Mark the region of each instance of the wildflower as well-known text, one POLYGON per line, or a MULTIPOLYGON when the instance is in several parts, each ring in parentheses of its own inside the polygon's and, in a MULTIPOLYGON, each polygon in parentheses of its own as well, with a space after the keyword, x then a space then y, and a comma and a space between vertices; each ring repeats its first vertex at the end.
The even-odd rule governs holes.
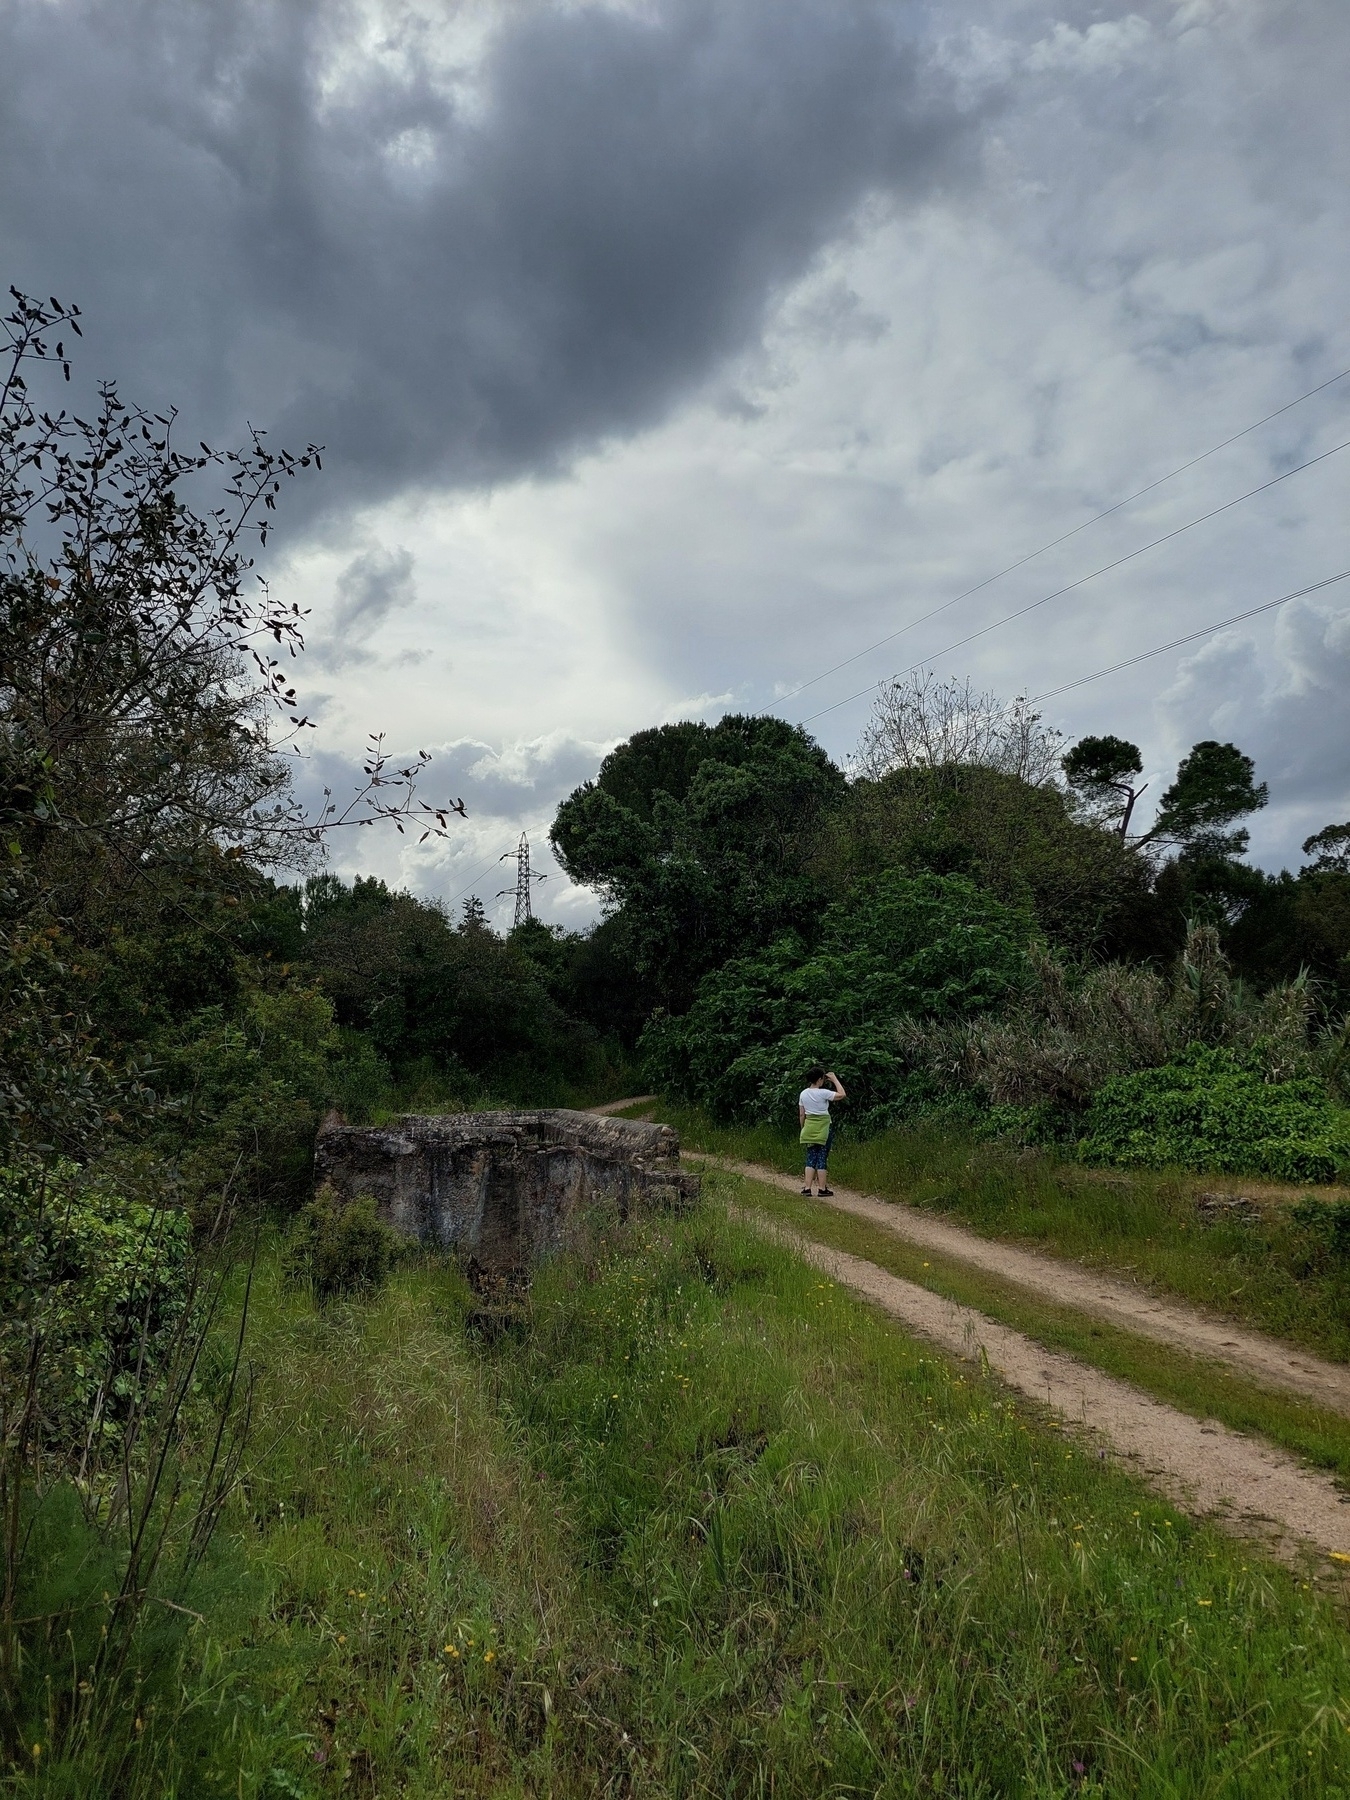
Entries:
POLYGON ((1350 1564, 1350 1553, 1344 1552, 1331 1552, 1329 1555, 1332 1561, 1343 1565, 1350 1564))
POLYGON ((483 1659, 485 1663, 492 1663, 495 1659, 495 1651, 489 1650, 484 1653, 483 1659))
POLYGON ((1198 1599, 1196 1604, 1206 1607, 1212 1606, 1213 1603, 1211 1599, 1198 1599))
POLYGON ((345 1633, 339 1633, 336 1640, 339 1645, 343 1644, 347 1641, 345 1633))

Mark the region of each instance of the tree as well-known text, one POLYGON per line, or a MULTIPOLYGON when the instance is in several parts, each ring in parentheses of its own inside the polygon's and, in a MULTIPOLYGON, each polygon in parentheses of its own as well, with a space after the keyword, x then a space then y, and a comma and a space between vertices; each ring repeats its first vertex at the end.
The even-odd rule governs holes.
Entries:
POLYGON ((599 889, 611 914, 626 920, 626 946, 637 974, 665 1004, 682 1005, 705 970, 787 925, 806 925, 820 906, 820 876, 811 864, 820 849, 822 822, 844 797, 845 778, 807 733, 776 718, 728 715, 714 726, 688 722, 639 733, 606 757, 596 779, 575 790, 558 810, 550 840, 571 879, 599 889))
POLYGON ((1148 785, 1135 786, 1132 778, 1142 773, 1142 761, 1138 747, 1121 738, 1109 736, 1086 736, 1065 754, 1062 761, 1063 773, 1070 787, 1081 797, 1092 815, 1115 831, 1123 841, 1127 838, 1131 817, 1137 801, 1148 785))
POLYGON ((826 861, 837 893, 879 868, 966 874, 1007 903, 1031 906, 1041 931, 1057 946, 1081 956, 1136 954, 1137 920, 1148 911, 1149 866, 1115 835, 1074 816, 1063 788, 1033 785, 989 768, 899 768, 878 781, 858 779, 830 824, 826 861))
POLYGON ((112 1108, 117 1082, 87 1017, 87 961, 130 917, 163 922, 209 887, 236 906, 254 888, 257 868, 302 862, 337 828, 384 819, 443 835, 453 806, 431 807, 415 795, 425 754, 394 770, 378 738, 372 740, 362 790, 343 806, 327 795, 318 816, 308 815, 293 793, 286 751, 309 725, 284 665, 304 647, 299 609, 275 601, 253 570, 252 546, 263 544, 283 485, 321 460, 315 445, 299 455, 272 450, 257 431, 242 450, 179 449, 173 419, 123 404, 113 383, 103 383, 91 419, 39 408, 29 378, 70 379, 65 334, 79 332, 77 309, 12 294, 15 308, 3 322, 9 356, 0 377, 0 884, 0 1136, 79 1149, 112 1108), (203 478, 223 487, 198 507, 187 496, 203 478))
POLYGON ((1234 745, 1206 739, 1196 744, 1179 765, 1175 782, 1163 793, 1156 822, 1139 843, 1173 843, 1193 859, 1232 860, 1244 854, 1250 836, 1244 828, 1224 830, 1236 820, 1268 804, 1268 786, 1254 783, 1254 762, 1234 745))
POLYGON ((1310 874, 1331 873, 1343 875, 1350 874, 1350 823, 1330 825, 1305 839, 1302 846, 1303 854, 1313 859, 1302 872, 1310 874))
POLYGON ((785 933, 751 954, 732 959, 703 978, 689 1012, 679 1019, 656 1014, 640 1044, 649 1077, 665 1090, 683 1094, 724 1117, 767 1118, 788 1116, 809 1065, 824 1058, 839 1071, 850 1093, 850 1120, 870 1114, 872 1124, 905 1097, 908 1072, 895 1031, 898 1018, 964 1020, 994 1009, 1024 977, 1031 921, 962 876, 905 875, 892 869, 861 883, 823 914, 819 944, 809 949, 796 933, 785 933))
POLYGON ((1037 786, 1052 783, 1059 769, 1061 733, 1044 727, 1024 695, 1006 704, 990 692, 976 693, 970 679, 941 682, 927 669, 883 684, 861 736, 854 764, 859 774, 875 780, 894 770, 972 766, 990 768, 1037 786))

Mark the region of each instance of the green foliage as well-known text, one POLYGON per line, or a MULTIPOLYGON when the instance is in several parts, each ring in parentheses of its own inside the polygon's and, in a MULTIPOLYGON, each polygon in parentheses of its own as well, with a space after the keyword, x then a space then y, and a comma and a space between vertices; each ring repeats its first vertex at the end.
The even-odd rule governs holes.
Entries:
POLYGON ((374 1199, 362 1195, 346 1203, 326 1184, 297 1214, 289 1234, 285 1258, 286 1273, 292 1281, 308 1286, 320 1302, 344 1295, 379 1292, 405 1242, 378 1218, 374 1199))
POLYGON ((896 1040, 895 1021, 902 1014, 928 1019, 966 1017, 995 1007, 1024 976, 1029 921, 960 876, 905 876, 889 870, 825 911, 814 951, 794 936, 783 936, 757 956, 738 958, 703 979, 690 1011, 680 1019, 656 1018, 640 1045, 650 1079, 724 1116, 745 1118, 789 1115, 807 1067, 820 1058, 838 1071, 859 1117, 874 1122, 888 1109, 913 1104, 929 1086, 911 1077, 896 1040))
POLYGON ((1313 859, 1306 869, 1311 874, 1330 873, 1345 875, 1350 874, 1350 823, 1330 825, 1305 839, 1302 846, 1303 853, 1313 859))
POLYGON ((1052 786, 1037 786, 997 770, 979 767, 901 768, 877 781, 855 781, 828 834, 825 866, 837 894, 846 894, 852 883, 878 868, 965 875, 1009 906, 1030 911, 1041 934, 1054 946, 1078 956, 1126 953, 1150 933, 1149 870, 1115 833, 1076 817, 1065 793, 1052 786))
POLYGON ((626 920, 633 961, 668 1004, 686 1000, 702 973, 789 926, 808 927, 819 902, 819 881, 810 864, 819 847, 821 821, 843 796, 845 779, 807 733, 776 718, 727 715, 713 727, 691 722, 639 733, 606 758, 595 781, 578 788, 559 808, 550 839, 571 878, 595 887, 626 920))
POLYGON ((1194 1043, 1240 1048, 1257 1057, 1267 1080, 1312 1073, 1317 1061, 1307 1032, 1314 1002, 1306 982, 1293 982, 1258 996, 1233 979, 1215 928, 1192 924, 1180 957, 1166 975, 1149 968, 1112 963, 1087 968, 1067 962, 1035 944, 1029 952, 1029 976, 998 1012, 959 1022, 906 1020, 899 1036, 909 1062, 941 1073, 944 1092, 973 1095, 992 1109, 985 1126, 1003 1125, 1028 1141, 1078 1136, 1082 1112, 1105 1080, 1167 1064, 1194 1043))
MULTIPOLYGON (((477 917, 469 916, 456 928, 438 906, 389 889, 381 880, 357 878, 350 886, 334 875, 311 878, 304 890, 303 964, 332 999, 338 1025, 363 1037, 399 1086, 438 1071, 466 1098, 485 1091, 542 1102, 552 1094, 602 1081, 606 1057, 594 1030, 566 1013, 549 992, 548 974, 524 946, 501 938, 477 917)), ((378 1085, 378 1067, 368 1063, 360 1079, 369 1095, 378 1085)))
POLYGON ((1249 837, 1245 829, 1225 830, 1237 819, 1267 805, 1268 786, 1254 783, 1254 762, 1233 744, 1207 740, 1197 743, 1179 765, 1175 781, 1162 796, 1156 821, 1146 838, 1183 844, 1195 854, 1235 857, 1244 853, 1249 837))
POLYGON ((1343 1013, 1350 1008, 1350 874, 1335 867, 1335 858, 1320 858, 1294 876, 1284 870, 1274 876, 1242 868, 1239 882, 1230 880, 1223 895, 1230 915, 1224 922, 1224 941, 1235 966, 1246 979, 1264 987, 1295 978, 1304 969, 1315 982, 1325 1010, 1343 1013))
POLYGON ((78 1467, 118 1435, 130 1407, 144 1404, 154 1388, 186 1300, 191 1227, 182 1210, 134 1201, 68 1163, 43 1166, 32 1162, 0 1170, 0 1416, 13 1431, 28 1407, 34 1454, 69 1458, 78 1467), (37 1384, 31 1400, 26 1397, 30 1380, 37 1384))
POLYGON ((1314 1079, 1266 1081, 1257 1058, 1195 1044, 1166 1066, 1110 1080, 1099 1090, 1087 1114, 1080 1152, 1085 1160, 1129 1165, 1257 1173, 1292 1181, 1333 1180, 1350 1169, 1350 1115, 1332 1104, 1322 1083, 1314 1079))
POLYGON ((1134 786, 1134 778, 1142 773, 1142 760, 1137 746, 1116 736, 1085 736, 1063 756, 1062 765, 1064 777, 1099 821, 1111 827, 1123 838, 1127 835, 1134 807, 1142 790, 1134 786))
POLYGON ((162 1113, 154 1136, 159 1149, 177 1165, 186 1196, 195 1205, 207 1205, 224 1189, 259 1202, 293 1203, 308 1185, 313 1137, 333 1090, 333 1062, 339 1049, 330 1002, 314 988, 289 984, 277 993, 248 988, 235 1009, 204 1008, 155 1040, 159 1087, 170 1103, 162 1113))

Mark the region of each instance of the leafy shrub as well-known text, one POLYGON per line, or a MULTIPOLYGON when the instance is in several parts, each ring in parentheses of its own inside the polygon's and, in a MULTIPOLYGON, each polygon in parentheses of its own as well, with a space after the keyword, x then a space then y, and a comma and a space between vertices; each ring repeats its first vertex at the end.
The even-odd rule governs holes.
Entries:
POLYGON ((1196 1044, 1165 1066, 1110 1080, 1099 1090, 1087 1114, 1080 1154, 1088 1161, 1155 1167, 1171 1165, 1198 1170, 1257 1173, 1288 1180, 1331 1180, 1350 1166, 1350 1114, 1334 1106, 1321 1082, 1309 1078, 1280 1081, 1264 1080, 1259 1056, 1196 1044))
POLYGON ((338 1046, 331 1002, 316 989, 292 984, 276 994, 249 990, 235 1016, 218 1006, 186 1016, 178 1030, 154 1045, 161 1083, 174 1104, 165 1110, 158 1147, 176 1160, 188 1202, 212 1207, 223 1188, 259 1201, 296 1200, 309 1184, 314 1133, 329 1101, 332 1084, 331 1057, 338 1046))
POLYGON ((346 1203, 326 1184, 297 1214, 288 1240, 284 1267, 290 1280, 310 1286, 317 1300, 323 1301, 345 1294, 377 1292, 384 1284, 404 1241, 378 1218, 374 1199, 364 1195, 346 1203))
POLYGON ((28 1433, 35 1448, 88 1452, 116 1437, 130 1408, 150 1398, 186 1301, 192 1228, 182 1211, 130 1201, 113 1189, 95 1183, 69 1162, 46 1167, 35 1162, 0 1170, 0 1413, 12 1422, 24 1416, 33 1421, 28 1433))

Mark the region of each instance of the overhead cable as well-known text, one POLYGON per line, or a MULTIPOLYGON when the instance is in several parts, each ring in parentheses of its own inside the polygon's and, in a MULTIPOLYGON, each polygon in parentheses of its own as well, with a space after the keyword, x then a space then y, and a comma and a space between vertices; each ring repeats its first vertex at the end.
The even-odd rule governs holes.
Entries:
POLYGON ((799 721, 804 726, 849 703, 955 649, 960 648, 1028 614, 1100 576, 1173 539, 1340 452, 1350 446, 1350 440, 1346 440, 1331 449, 1305 461, 1262 484, 1048 594, 1038 600, 1018 609, 896 672, 875 682, 799 721))
POLYGON ((1350 579, 1350 569, 1267 602, 1104 668, 1031 697, 1030 704, 1038 703, 1205 637, 1337 583, 1350 579))
POLYGON ((794 688, 774 703, 781 705, 807 689, 982 590, 1158 488, 1312 397, 1350 376, 1347 368, 1226 439, 1134 492, 1048 543, 1025 555, 930 611, 794 688))

